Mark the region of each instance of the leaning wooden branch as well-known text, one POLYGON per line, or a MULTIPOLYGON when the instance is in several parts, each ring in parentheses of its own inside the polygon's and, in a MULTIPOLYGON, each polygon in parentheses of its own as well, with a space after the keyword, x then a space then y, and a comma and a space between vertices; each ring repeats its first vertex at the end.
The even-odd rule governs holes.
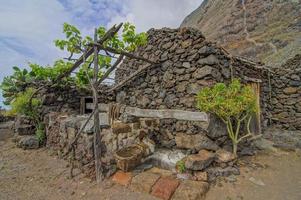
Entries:
MULTIPOLYGON (((69 70, 59 76, 58 75, 57 81, 69 75, 70 75, 70 73, 80 66, 83 62, 83 61, 93 54, 94 50, 94 48, 93 47, 89 47, 83 54, 74 64, 69 70)), ((101 44, 112 37, 119 31, 122 26, 122 23, 120 23, 116 28, 116 25, 115 25, 105 33, 105 34, 101 39, 96 42, 100 44, 101 44)), ((98 52, 100 49, 101 48, 98 48, 98 52)))
POLYGON ((101 78, 98 82, 97 86, 98 84, 98 86, 109 76, 112 71, 116 69, 116 68, 122 61, 124 57, 123 55, 120 55, 118 59, 116 61, 106 72, 101 78))
POLYGON ((141 60, 151 64, 155 64, 156 63, 148 59, 133 54, 122 50, 118 50, 110 47, 105 47, 102 45, 98 43, 95 45, 97 45, 103 50, 113 53, 123 55, 127 57, 132 59, 141 60))

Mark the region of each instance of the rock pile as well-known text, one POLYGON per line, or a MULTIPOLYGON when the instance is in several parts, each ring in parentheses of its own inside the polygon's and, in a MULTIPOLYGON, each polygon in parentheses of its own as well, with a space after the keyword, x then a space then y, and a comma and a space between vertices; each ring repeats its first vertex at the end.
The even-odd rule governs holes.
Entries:
POLYGON ((17 145, 17 147, 25 149, 36 149, 40 147, 39 141, 36 136, 35 133, 36 129, 34 125, 33 124, 32 120, 25 116, 20 115, 16 117, 14 125, 15 132, 14 139, 17 145))

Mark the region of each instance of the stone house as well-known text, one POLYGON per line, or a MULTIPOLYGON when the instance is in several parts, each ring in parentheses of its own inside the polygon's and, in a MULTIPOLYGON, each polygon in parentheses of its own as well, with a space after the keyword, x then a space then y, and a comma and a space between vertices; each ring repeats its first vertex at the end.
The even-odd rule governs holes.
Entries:
MULTIPOLYGON (((161 148, 185 151, 189 154, 195 153, 202 149, 214 151, 221 147, 226 149, 231 146, 223 123, 208 114, 199 111, 196 107, 196 95, 199 90, 219 82, 227 83, 233 78, 239 78, 243 83, 251 85, 257 96, 259 110, 254 116, 252 124, 252 131, 258 133, 267 125, 274 122, 273 116, 281 113, 284 106, 280 108, 276 101, 280 95, 287 91, 286 87, 287 81, 281 87, 277 86, 278 73, 272 75, 262 64, 252 62, 243 58, 233 56, 225 50, 214 43, 206 40, 200 32, 191 28, 174 29, 165 28, 157 30, 152 28, 148 33, 149 37, 147 45, 136 50, 135 54, 161 64, 155 65, 146 65, 139 61, 127 59, 117 68, 115 75, 115 85, 101 89, 100 96, 101 123, 108 126, 102 129, 102 160, 105 175, 110 176, 116 169, 116 161, 113 155, 120 149, 140 143, 146 138, 153 140, 156 148, 161 148), (270 89, 275 87, 279 89, 274 91, 270 89)), ((91 98, 83 98, 79 96, 70 99, 77 101, 76 106, 62 106, 68 108, 75 108, 71 111, 78 114, 71 116, 69 109, 64 112, 52 112, 45 117, 47 137, 47 145, 62 154, 67 150, 68 146, 88 117, 87 115, 78 115, 79 113, 84 114, 91 111, 92 105, 91 98)), ((88 174, 94 173, 93 150, 93 124, 91 120, 79 138, 75 152, 79 167, 88 174)), ((292 123, 300 122, 298 106, 293 105, 296 118, 293 122, 285 120, 280 123, 281 127, 291 127, 292 123)), ((294 100, 300 98, 300 86, 298 86, 292 97, 294 100)), ((295 124, 293 128, 299 128, 295 124)))

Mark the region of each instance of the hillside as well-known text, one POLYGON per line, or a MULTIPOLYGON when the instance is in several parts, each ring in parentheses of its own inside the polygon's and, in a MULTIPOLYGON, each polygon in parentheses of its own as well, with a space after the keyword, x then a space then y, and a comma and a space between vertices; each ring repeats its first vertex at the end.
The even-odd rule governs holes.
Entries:
POLYGON ((284 63, 287 59, 301 52, 301 0, 237 0, 205 0, 198 8, 185 18, 180 27, 193 27, 201 30, 208 39, 216 42, 224 47, 233 54, 242 56, 264 62, 268 65, 273 66, 279 66, 284 63))

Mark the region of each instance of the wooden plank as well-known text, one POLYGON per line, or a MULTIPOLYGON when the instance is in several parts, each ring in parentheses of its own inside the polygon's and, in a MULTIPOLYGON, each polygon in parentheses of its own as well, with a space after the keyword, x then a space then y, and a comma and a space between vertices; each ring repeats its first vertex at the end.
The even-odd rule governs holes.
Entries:
POLYGON ((153 118, 166 119, 175 119, 189 121, 200 121, 209 122, 208 115, 204 112, 196 112, 180 110, 166 109, 159 110, 149 109, 142 109, 134 107, 125 107, 125 112, 131 115, 139 117, 153 118))
MULTIPOLYGON (((142 109, 135 107, 133 107, 122 105, 125 109, 120 109, 122 110, 126 113, 134 116, 148 118, 170 119, 175 119, 189 121, 200 121, 209 122, 209 118, 207 114, 204 112, 197 112, 181 110, 171 109, 163 109, 159 110, 153 109, 142 109)), ((99 103, 99 108, 100 112, 108 112, 109 110, 109 104, 99 103)), ((86 108, 90 109, 93 107, 93 103, 86 103, 86 108)))
POLYGON ((258 83, 250 83, 249 85, 251 86, 253 90, 255 95, 256 95, 256 108, 257 106, 256 112, 252 117, 250 125, 250 129, 252 133, 259 134, 261 134, 262 130, 261 129, 261 117, 260 100, 260 84, 258 83))

